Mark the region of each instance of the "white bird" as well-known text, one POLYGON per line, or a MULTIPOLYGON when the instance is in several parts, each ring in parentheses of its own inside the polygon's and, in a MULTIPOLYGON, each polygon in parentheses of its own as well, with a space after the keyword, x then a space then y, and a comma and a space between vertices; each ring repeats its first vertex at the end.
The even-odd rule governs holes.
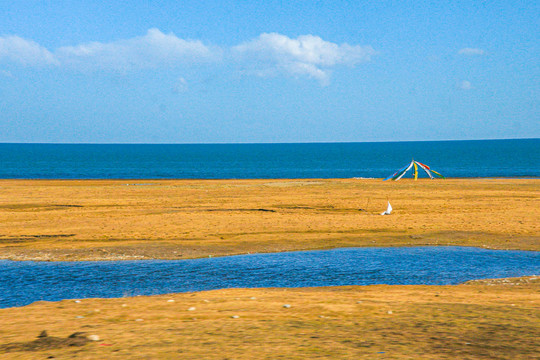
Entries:
POLYGON ((382 212, 381 215, 390 215, 392 211, 392 207, 390 203, 389 202, 388 200, 388 205, 386 211, 382 212))

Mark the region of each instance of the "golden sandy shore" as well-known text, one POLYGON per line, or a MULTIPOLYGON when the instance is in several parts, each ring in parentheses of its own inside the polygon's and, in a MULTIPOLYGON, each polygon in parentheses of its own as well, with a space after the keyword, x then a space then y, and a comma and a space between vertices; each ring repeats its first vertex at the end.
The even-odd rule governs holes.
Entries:
POLYGON ((385 182, 379 180, 347 179, 315 180, 68 180, 0 180, 0 258, 19 260, 99 260, 160 258, 176 259, 249 253, 360 246, 462 245, 501 249, 540 250, 540 179, 462 179, 385 182), (385 209, 389 199, 395 211, 389 216, 377 215, 385 209))
POLYGON ((478 281, 472 284, 453 286, 380 286, 289 289, 236 289, 147 297, 71 300, 49 303, 41 302, 20 308, 0 309, 0 359, 315 359, 536 359, 540 353, 540 277, 498 281, 478 281), (36 338, 45 329, 49 337, 36 338), (69 338, 75 332, 86 333, 69 338))
MULTIPOLYGON (((500 249, 540 250, 539 231, 539 198, 540 180, 488 179, 383 182, 379 180, 206 180, 54 181, 0 180, 0 258, 19 260, 47 260, 176 259, 248 253, 361 246, 461 245, 500 249), (395 211, 389 216, 379 216, 389 199, 395 211)), ((0 359, 306 359, 316 358, 353 359, 532 359, 540 355, 540 282, 538 276, 522 279, 474 282, 457 286, 378 286, 301 289, 240 289, 132 298, 67 300, 55 303, 40 302, 22 308, 0 309, 0 359), (48 336, 36 338, 45 329, 48 336)))

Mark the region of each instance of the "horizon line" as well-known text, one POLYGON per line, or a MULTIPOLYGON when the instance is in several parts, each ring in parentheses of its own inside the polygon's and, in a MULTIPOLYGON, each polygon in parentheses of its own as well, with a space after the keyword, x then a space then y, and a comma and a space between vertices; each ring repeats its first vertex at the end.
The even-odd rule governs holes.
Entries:
POLYGON ((0 145, 15 144, 42 145, 274 145, 297 144, 343 144, 366 143, 397 143, 420 142, 450 142, 473 141, 493 141, 516 140, 540 140, 539 136, 529 138, 493 138, 471 139, 452 139, 430 140, 390 140, 368 141, 311 141, 289 142, 187 142, 183 143, 165 142, 0 142, 0 145))

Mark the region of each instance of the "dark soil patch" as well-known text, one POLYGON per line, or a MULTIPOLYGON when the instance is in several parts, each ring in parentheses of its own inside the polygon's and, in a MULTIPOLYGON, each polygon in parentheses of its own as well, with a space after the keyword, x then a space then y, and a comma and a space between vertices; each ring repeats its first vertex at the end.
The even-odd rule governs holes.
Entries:
POLYGON ((44 330, 36 340, 25 342, 7 343, 9 344, 0 345, 0 353, 23 351, 33 351, 31 352, 75 346, 83 346, 91 341, 86 337, 86 333, 82 332, 76 332, 66 338, 55 337, 53 336, 48 336, 44 330))
POLYGON ((39 235, 27 235, 13 236, 9 236, 3 237, 5 236, 0 235, 0 243, 19 243, 32 241, 36 241, 41 239, 62 238, 68 238, 73 237, 77 234, 51 234, 39 235))

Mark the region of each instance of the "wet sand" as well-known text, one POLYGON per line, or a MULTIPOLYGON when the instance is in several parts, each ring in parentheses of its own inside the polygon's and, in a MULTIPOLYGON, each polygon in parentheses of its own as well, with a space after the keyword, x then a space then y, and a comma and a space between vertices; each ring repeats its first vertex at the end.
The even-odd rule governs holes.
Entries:
POLYGON ((462 245, 499 249, 540 250, 540 179, 462 179, 385 182, 379 180, 349 179, 315 180, 98 180, 0 180, 0 258, 18 260, 112 260, 135 259, 177 259, 250 253, 362 246, 462 245), (386 208, 387 199, 395 209, 390 216, 377 215, 386 208))

